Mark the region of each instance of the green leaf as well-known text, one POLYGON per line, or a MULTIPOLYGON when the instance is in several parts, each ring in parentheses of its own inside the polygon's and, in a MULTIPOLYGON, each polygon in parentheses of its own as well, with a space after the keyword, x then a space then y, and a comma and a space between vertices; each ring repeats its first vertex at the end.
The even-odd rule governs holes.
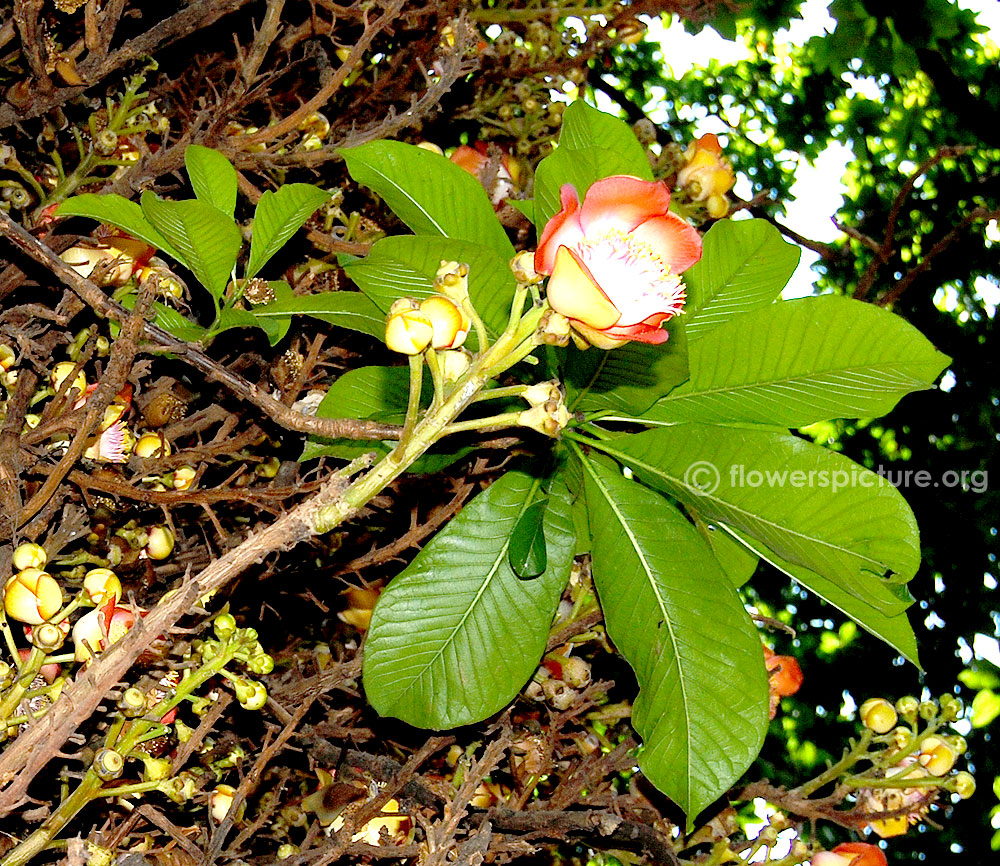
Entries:
POLYGON ((227 158, 218 151, 199 145, 190 145, 185 149, 184 158, 190 181, 195 194, 199 200, 213 206, 230 217, 234 217, 238 185, 237 173, 227 158))
POLYGON ((799 248, 786 242, 775 228, 762 219, 747 220, 722 220, 715 223, 704 236, 702 259, 683 273, 687 296, 685 315, 688 336, 692 343, 712 328, 734 317, 771 303, 780 293, 795 269, 800 255, 799 248))
POLYGON ((250 256, 246 272, 246 277, 253 277, 281 248, 286 242, 309 218, 315 211, 329 200, 331 194, 311 184, 296 183, 283 185, 276 192, 265 191, 257 204, 254 217, 250 256))
MULTIPOLYGON (((209 330, 190 320, 174 308, 169 307, 158 301, 154 301, 152 307, 154 314, 153 323, 184 342, 207 343, 210 338, 209 330)), ((133 309, 137 298, 136 294, 127 294, 121 300, 122 306, 129 310, 133 309)))
POLYGON ((330 387, 317 410, 317 416, 324 418, 352 418, 376 420, 388 424, 403 424, 409 391, 409 367, 368 366, 352 370, 340 376, 330 387))
POLYGON ((366 694, 377 712, 425 728, 448 728, 480 721, 504 707, 532 675, 544 651, 550 625, 570 570, 574 542, 566 490, 554 484, 545 521, 548 566, 543 575, 528 581, 517 579, 508 562, 509 535, 534 498, 535 480, 521 472, 509 472, 481 494, 428 543, 404 572, 393 580, 376 605, 365 643, 363 677, 366 694))
POLYGON ((780 557, 828 578, 848 593, 890 616, 903 611, 913 600, 903 585, 914 576, 920 561, 919 536, 914 516, 900 493, 881 477, 840 455, 791 435, 769 430, 681 424, 605 442, 591 442, 591 446, 627 464, 640 480, 690 505, 711 522, 721 522, 755 538, 780 557))
POLYGON ((337 326, 361 332, 380 339, 384 339, 385 327, 385 313, 361 292, 338 291, 291 297, 286 300, 278 300, 254 310, 257 318, 284 317, 297 314, 310 316, 337 326))
POLYGON ((592 349, 581 351, 572 346, 568 350, 564 380, 567 386, 568 404, 571 411, 609 410, 630 416, 643 414, 661 397, 688 378, 688 348, 683 319, 673 319, 667 329, 671 337, 666 344, 654 345, 634 341, 608 351, 592 349))
POLYGON ((544 572, 547 566, 547 553, 544 532, 544 520, 548 503, 547 497, 543 494, 527 507, 512 531, 508 554, 510 567, 519 578, 528 579, 536 577, 544 572))
POLYGON ((380 195, 397 216, 418 235, 434 235, 473 242, 488 247, 505 261, 513 257, 514 250, 482 186, 477 179, 439 154, 411 145, 393 141, 378 141, 342 151, 352 178, 380 195))
POLYGON ((567 107, 563 114, 558 147, 570 150, 583 150, 596 147, 621 154, 624 165, 628 160, 629 170, 619 172, 648 180, 653 180, 648 157, 645 150, 639 142, 630 126, 624 121, 591 106, 582 99, 577 99, 567 107))
POLYGON ((970 720, 973 728, 983 728, 992 723, 1000 714, 1000 696, 990 690, 983 690, 978 692, 973 699, 971 708, 972 712, 970 720))
POLYGON ((759 542, 728 527, 718 526, 717 533, 740 542, 770 564, 790 577, 808 590, 840 610, 874 636, 887 644, 915 665, 920 668, 916 638, 905 611, 889 615, 851 594, 835 582, 803 567, 794 565, 779 557, 759 542))
POLYGON ((847 417, 877 417, 888 413, 905 393, 930 387, 951 359, 937 351, 920 332, 900 317, 870 304, 831 295, 798 299, 769 305, 720 324, 692 343, 689 350, 690 380, 659 401, 645 416, 648 420, 770 424, 797 428, 827 419, 847 417))
POLYGON ((489 248, 468 242, 423 236, 394 236, 377 241, 366 258, 345 263, 344 268, 348 275, 383 312, 387 313, 393 301, 401 297, 424 298, 434 293, 433 282, 442 260, 463 262, 469 265, 469 289, 471 301, 493 336, 501 333, 507 324, 516 283, 508 263, 489 248))
POLYGON ((535 208, 533 199, 523 200, 507 199, 506 204, 512 207, 523 215, 534 225, 535 208))
POLYGON ((242 242, 241 232, 231 217, 223 213, 213 206, 197 200, 167 201, 148 191, 141 195, 142 214, 182 253, 182 260, 201 283, 217 300, 221 298, 230 279, 242 242))
POLYGON ((618 469, 599 460, 585 463, 587 496, 593 537, 593 573, 609 634, 636 674, 640 690, 633 706, 632 723, 645 742, 638 761, 647 778, 692 817, 726 791, 757 757, 768 725, 768 686, 759 636, 737 593, 697 531, 671 504, 655 493, 623 477, 618 469))
POLYGON ((189 266, 185 258, 154 226, 146 217, 137 203, 115 194, 99 194, 88 193, 75 196, 62 202, 57 210, 58 216, 85 216, 116 227, 164 252, 186 267, 189 266))
POLYGON ((740 588, 755 574, 760 558, 741 542, 736 540, 722 528, 715 524, 704 521, 694 509, 688 508, 698 530, 708 543, 720 565, 735 587, 740 588))
POLYGON ((535 225, 540 231, 552 216, 561 210, 560 195, 561 187, 566 183, 573 185, 582 201, 588 188, 596 181, 609 176, 623 174, 633 174, 645 180, 652 180, 652 175, 647 162, 644 170, 638 171, 628 152, 597 147, 574 149, 560 147, 540 162, 535 177, 535 225))

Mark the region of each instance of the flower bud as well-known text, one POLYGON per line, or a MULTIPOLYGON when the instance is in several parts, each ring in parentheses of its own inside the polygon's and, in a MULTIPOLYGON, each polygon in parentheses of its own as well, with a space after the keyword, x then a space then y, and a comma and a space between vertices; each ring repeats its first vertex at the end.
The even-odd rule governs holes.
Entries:
POLYGON ((529 404, 533 408, 543 405, 551 401, 559 401, 563 399, 562 391, 558 380, 553 379, 538 383, 528 387, 521 395, 529 404))
POLYGON ((410 299, 399 299, 391 306, 386 325, 385 343, 390 350, 408 355, 420 354, 430 345, 434 334, 434 325, 428 316, 410 299))
POLYGON ((918 713, 921 718, 926 721, 932 721, 937 717, 938 711, 938 706, 934 701, 928 700, 926 701, 920 701, 918 708, 918 713))
POLYGON ((245 698, 239 702, 243 708, 250 711, 256 711, 261 709, 266 705, 267 699, 267 691, 265 686, 258 682, 252 682, 249 692, 245 698))
POLYGON ((442 260, 436 274, 433 286, 436 292, 448 298, 463 308, 469 302, 468 281, 469 265, 453 261, 442 260))
POLYGON ((140 757, 144 764, 143 781, 160 782, 170 777, 170 773, 172 766, 172 761, 167 758, 158 758, 140 753, 140 757))
MULTIPOLYGON (((217 786, 210 794, 210 811, 215 824, 221 823, 227 816, 232 806, 235 797, 236 789, 229 785, 222 784, 217 786)), ((234 818, 234 822, 238 823, 242 820, 245 804, 241 803, 234 818)))
POLYGON ((162 433, 158 433, 148 432, 139 437, 134 446, 133 453, 137 456, 143 458, 156 458, 169 456, 172 450, 170 444, 162 433))
POLYGON ((5 585, 3 601, 6 614, 12 619, 31 625, 40 625, 60 610, 63 601, 62 592, 59 585, 51 575, 36 568, 27 568, 8 579, 5 585))
POLYGON ((976 788, 975 780, 971 773, 965 771, 961 771, 954 776, 951 782, 954 792, 963 800, 971 798, 975 792, 976 788))
MULTIPOLYGON (((50 374, 50 379, 53 387, 58 391, 66 379, 73 374, 76 369, 76 365, 71 362, 59 362, 52 370, 50 374)), ((85 394, 87 387, 86 377, 81 370, 77 372, 68 390, 77 390, 79 397, 85 394)))
POLYGON ((32 645, 48 654, 54 653, 62 646, 66 636, 65 632, 58 626, 51 623, 43 623, 32 629, 32 645))
POLYGON ((221 640, 225 640, 230 638, 237 632, 237 625, 234 617, 231 614, 223 613, 216 616, 213 622, 213 628, 217 637, 221 640))
POLYGON ((551 437, 556 437, 566 425, 571 417, 563 402, 552 401, 521 412, 517 420, 518 425, 528 427, 551 437))
POLYGON ((180 491, 186 491, 192 487, 197 473, 193 467, 185 465, 175 470, 172 474, 172 485, 175 490, 180 491))
POLYGON ((442 352, 440 357, 441 365, 441 371, 445 382, 450 384, 456 382, 468 370, 471 365, 471 356, 465 349, 454 349, 442 352))
POLYGON ((265 653, 260 653, 250 658, 247 667, 254 674, 260 676, 266 675, 272 672, 274 668, 274 662, 273 657, 265 653))
POLYGON ((420 148, 442 156, 444 155, 442 148, 436 144, 428 141, 420 141, 415 145, 420 148))
POLYGON ((911 696, 903 696, 896 701, 896 709, 900 717, 910 723, 915 720, 919 707, 919 703, 915 697, 911 696))
POLYGON ((277 859, 281 860, 296 856, 300 851, 299 847, 291 843, 283 843, 277 850, 276 855, 277 859))
POLYGON ((96 774, 104 781, 110 781, 119 777, 124 769, 124 759, 121 754, 113 749, 103 748, 98 751, 96 755, 92 766, 96 774))
POLYGON ((143 715, 146 710, 146 698, 143 692, 139 689, 135 687, 130 687, 123 692, 117 703, 119 709, 126 718, 134 718, 143 715))
POLYGON ((121 599, 123 590, 120 580, 112 570, 105 568, 97 568, 89 571, 84 577, 83 588, 93 605, 99 606, 113 598, 116 603, 121 599))
POLYGON ((677 175, 677 187, 687 190, 693 201, 704 202, 710 215, 715 219, 727 216, 729 203, 726 194, 735 183, 735 176, 729 162, 722 156, 722 149, 718 139, 714 134, 709 133, 702 136, 688 147, 684 155, 687 162, 677 175))
POLYGON ((860 709, 860 717, 863 724, 876 733, 883 734, 891 730, 896 724, 898 717, 895 709, 889 702, 882 698, 873 698, 863 703, 860 709))
POLYGON ((17 547, 13 555, 13 567, 19 571, 30 568, 44 568, 47 561, 47 555, 44 549, 40 545, 30 542, 24 542, 17 547))
POLYGON ((957 756, 952 746, 940 737, 931 735, 922 741, 918 760, 928 773, 935 776, 943 776, 951 770, 955 763, 957 756))
POLYGON ((163 560, 170 556, 174 548, 175 542, 174 536, 170 529, 164 526, 154 526, 149 530, 146 548, 146 552, 150 559, 157 560, 163 560))
POLYGON ((431 323, 433 331, 431 344, 436 350, 459 348, 466 339, 471 322, 467 314, 451 299, 443 295, 434 295, 421 302, 419 310, 431 323))
POLYGON ((536 272, 534 265, 534 252, 522 251, 513 258, 510 264, 511 269, 517 281, 523 285, 531 285, 536 284, 542 281, 543 277, 536 272))
POLYGON ((5 344, 0 344, 0 370, 5 372, 11 369, 11 367, 16 363, 16 354, 12 348, 5 344))

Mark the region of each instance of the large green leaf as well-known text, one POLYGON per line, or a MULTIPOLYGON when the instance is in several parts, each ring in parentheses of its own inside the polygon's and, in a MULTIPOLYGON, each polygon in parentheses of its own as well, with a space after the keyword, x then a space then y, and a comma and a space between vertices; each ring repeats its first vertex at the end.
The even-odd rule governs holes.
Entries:
POLYGON ((409 368, 404 366, 394 367, 368 366, 352 370, 340 376, 330 387, 317 410, 317 416, 325 418, 352 418, 376 420, 389 424, 403 424, 409 391, 409 368))
POLYGON ((420 727, 440 729, 476 722, 498 711, 513 698, 535 670, 544 650, 552 618, 568 577, 574 545, 566 488, 553 484, 545 521, 547 569, 533 580, 520 580, 507 562, 510 534, 535 495, 538 481, 521 472, 509 472, 469 504, 417 556, 410 566, 390 583, 375 608, 365 645, 363 679, 367 696, 379 714, 397 717, 420 727))
POLYGON ((295 183, 282 186, 276 192, 265 191, 257 204, 254 217, 250 256, 246 272, 247 278, 256 275, 264 265, 306 221, 320 207, 330 198, 330 193, 310 184, 295 183))
MULTIPOLYGON (((251 304, 250 309, 235 307, 228 307, 221 310, 212 328, 213 335, 235 328, 258 328, 264 331, 269 341, 270 345, 274 346, 286 336, 291 324, 291 313, 276 314, 271 310, 272 304, 266 303, 251 304)), ((274 305, 287 303, 294 298, 290 284, 282 280, 267 283, 275 297, 274 305)))
POLYGON ((702 259, 683 273, 687 289, 686 320, 688 336, 692 343, 714 327, 734 317, 771 303, 779 294, 794 271, 800 255, 799 248, 784 241, 777 229, 763 220, 720 220, 705 234, 702 259))
POLYGON ((469 265, 469 290, 472 303, 489 330, 496 336, 506 327, 516 284, 508 263, 487 246, 458 240, 420 236, 394 236, 377 241, 366 258, 345 262, 344 268, 348 275, 383 312, 387 312, 394 300, 401 297, 424 298, 434 293, 433 282, 442 260, 463 262, 469 265))
POLYGON ((587 147, 580 149, 559 148, 540 162, 535 177, 535 224, 540 232, 551 217, 561 210, 560 197, 561 186, 568 183, 575 187, 581 202, 587 189, 596 181, 612 175, 631 174, 646 180, 653 179, 648 164, 643 172, 638 172, 634 162, 627 151, 609 149, 601 147, 587 147))
POLYGON ((884 479, 838 454, 788 434, 769 430, 690 424, 680 424, 606 442, 592 442, 592 446, 626 463, 642 481, 689 504, 709 521, 718 521, 755 537, 782 558, 821 574, 851 594, 890 616, 900 612, 913 601, 903 584, 914 576, 920 561, 919 536, 912 512, 899 492, 884 479))
POLYGON ((836 583, 814 572, 799 566, 793 565, 775 554, 758 541, 729 527, 717 526, 715 534, 727 537, 735 544, 745 545, 744 550, 752 552, 764 560, 793 579, 804 587, 843 612, 874 636, 883 641, 913 663, 919 667, 918 648, 915 635, 905 611, 889 616, 846 591, 836 583))
POLYGON ((570 411, 608 410, 630 416, 643 414, 660 398, 688 378, 688 349, 683 319, 675 319, 666 327, 671 337, 666 344, 654 345, 634 341, 609 351, 590 349, 581 352, 572 345, 568 350, 565 378, 570 411))
POLYGON ((198 199, 211 205, 232 218, 235 212, 238 184, 237 174, 229 160, 218 151, 198 145, 189 145, 184 152, 185 163, 192 187, 198 199))
POLYGON ((563 114, 558 147, 570 150, 583 150, 594 146, 621 154, 623 159, 629 161, 631 167, 622 173, 652 181, 652 173, 646 152, 627 123, 618 118, 592 107, 582 99, 577 99, 567 107, 563 114))
POLYGON ((625 479, 617 468, 595 459, 585 465, 587 499, 591 517, 593 572, 609 634, 636 674, 640 691, 633 705, 632 723, 645 742, 638 763, 649 780, 693 817, 731 786, 757 756, 768 725, 768 685, 759 636, 737 593, 697 530, 664 498, 633 481, 625 479))
POLYGON ((696 510, 688 506, 688 511, 691 515, 698 530, 708 543, 720 565, 735 587, 740 588, 753 576, 759 563, 759 556, 725 530, 714 523, 706 522, 696 510))
POLYGON ((385 327, 385 313, 363 293, 350 291, 338 291, 291 297, 286 300, 279 300, 255 309, 254 313, 259 318, 286 317, 294 314, 307 315, 334 325, 361 332, 380 339, 384 339, 385 327))
POLYGON ((821 296, 772 304, 719 324, 691 344, 689 351, 690 380, 657 403, 645 416, 651 420, 732 423, 746 422, 798 427, 833 418, 881 416, 889 412, 902 396, 914 390, 929 388, 950 360, 904 319, 872 305, 836 296, 821 296))
POLYGON ((196 277, 217 300, 221 298, 230 279, 242 242, 242 234, 232 218, 211 205, 199 200, 172 201, 164 200, 148 191, 141 195, 142 212, 156 228, 182 255, 182 259, 196 277))
POLYGON ((477 179, 444 157, 422 148, 394 141, 378 141, 342 151, 352 178, 379 194, 390 208, 418 235, 434 235, 463 240, 487 246, 505 261, 513 257, 514 250, 482 186, 477 179))
POLYGON ((189 266, 185 258, 153 225, 146 217, 137 203, 115 194, 99 194, 87 193, 72 197, 62 202, 57 210, 58 216, 85 216, 116 227, 164 252, 185 266, 189 266))
MULTIPOLYGON (((177 310, 158 301, 153 301, 152 307, 154 323, 175 337, 186 342, 205 343, 209 341, 211 335, 209 330, 190 320, 177 310)), ((137 294, 131 293, 121 298, 121 305, 130 311, 134 308, 137 298, 137 294)))

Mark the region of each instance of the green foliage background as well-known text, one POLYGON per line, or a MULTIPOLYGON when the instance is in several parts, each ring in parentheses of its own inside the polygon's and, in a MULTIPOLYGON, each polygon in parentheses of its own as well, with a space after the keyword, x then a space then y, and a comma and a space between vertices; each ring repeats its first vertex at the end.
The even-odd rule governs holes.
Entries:
MULTIPOLYGON (((968 147, 967 152, 945 158, 924 177, 899 211, 891 257, 878 272, 867 299, 883 295, 976 207, 993 212, 1000 206, 1000 69, 996 44, 985 38, 972 13, 944 0, 833 0, 828 9, 837 27, 787 54, 775 45, 774 32, 798 14, 801 3, 761 0, 714 20, 716 30, 749 45, 751 58, 729 66, 710 60, 677 81, 665 79, 660 56, 650 44, 619 49, 618 80, 591 74, 591 83, 603 90, 618 89, 624 106, 661 107, 669 121, 664 126, 679 143, 695 133, 689 108, 721 117, 727 107, 740 106, 740 126, 729 135, 726 150, 757 193, 775 189, 777 203, 788 198, 795 163, 784 158, 787 148, 814 160, 833 141, 852 148, 838 220, 881 242, 896 195, 914 169, 943 146, 968 147), (847 73, 873 80, 879 99, 848 93, 847 73)), ((786 783, 822 765, 827 756, 817 744, 836 747, 846 728, 838 716, 847 695, 859 703, 869 696, 955 692, 975 707, 978 722, 995 712, 998 671, 987 661, 970 657, 975 634, 1000 635, 1000 603, 997 591, 997 517, 1000 507, 995 483, 988 490, 909 486, 903 491, 921 526, 923 564, 910 589, 919 601, 909 614, 918 637, 923 674, 855 628, 834 610, 777 574, 753 581, 764 613, 788 608, 799 638, 788 649, 800 657, 806 676, 804 687, 774 724, 756 771, 786 783)), ((997 244, 984 239, 985 219, 967 223, 892 305, 952 359, 953 387, 911 395, 878 424, 861 421, 819 425, 805 432, 872 468, 928 471, 937 480, 946 472, 985 471, 998 480, 999 396, 994 314, 973 289, 979 276, 998 283, 997 244)), ((989 822, 999 807, 993 789, 1000 770, 994 727, 973 727, 968 736, 970 762, 980 787, 974 799, 942 818, 943 830, 891 839, 893 857, 949 862, 956 857, 987 863, 1000 843, 989 822)), ((815 292, 853 295, 873 255, 860 241, 843 236, 815 266, 815 292)), ((754 214, 782 220, 780 203, 756 210, 754 214)))

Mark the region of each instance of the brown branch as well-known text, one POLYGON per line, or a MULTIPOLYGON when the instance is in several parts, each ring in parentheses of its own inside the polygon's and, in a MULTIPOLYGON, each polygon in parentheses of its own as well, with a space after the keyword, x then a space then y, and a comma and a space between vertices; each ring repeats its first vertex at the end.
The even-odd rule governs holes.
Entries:
POLYGON ((288 549, 312 536, 314 520, 319 510, 339 500, 349 477, 364 464, 352 464, 329 478, 323 490, 209 565, 196 578, 188 579, 174 592, 166 596, 118 642, 77 675, 50 710, 0 754, 0 818, 28 800, 27 789, 58 749, 97 708, 111 687, 123 679, 140 654, 160 635, 164 634, 206 594, 224 586, 251 565, 277 550, 288 549))
POLYGON ((972 148, 968 146, 946 146, 941 148, 914 171, 906 180, 895 197, 890 209, 882 242, 874 251, 875 255, 858 282, 853 295, 854 299, 863 300, 867 297, 879 270, 889 262, 894 252, 894 241, 899 214, 904 203, 912 191, 917 180, 946 158, 953 157, 966 153, 972 148))
MULTIPOLYGON (((382 440, 399 439, 401 427, 369 421, 319 418, 297 412, 230 371, 192 345, 182 341, 155 325, 145 322, 142 334, 157 346, 173 353, 188 364, 226 387, 239 397, 263 410, 274 422, 286 429, 327 438, 341 438, 382 440)), ((126 322, 129 312, 110 298, 96 285, 70 268, 47 247, 14 222, 7 214, 0 212, 0 236, 5 237, 24 253, 47 268, 97 312, 118 322, 126 322)))
POLYGON ((876 300, 876 304, 880 306, 889 306, 894 303, 913 282, 922 274, 931 268, 934 259, 956 240, 971 223, 977 220, 987 220, 1000 218, 1000 210, 988 211, 984 208, 980 207, 975 209, 965 216, 962 221, 930 248, 917 266, 909 271, 888 291, 876 300))

